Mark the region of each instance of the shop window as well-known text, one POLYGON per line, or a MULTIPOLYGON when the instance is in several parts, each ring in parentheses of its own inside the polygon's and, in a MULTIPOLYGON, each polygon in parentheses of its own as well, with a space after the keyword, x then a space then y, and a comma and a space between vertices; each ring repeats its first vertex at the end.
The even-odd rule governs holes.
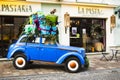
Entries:
POLYGON ((94 52, 95 51, 96 53, 97 50, 95 44, 98 43, 98 42, 103 44, 104 46, 105 44, 105 38, 106 40, 105 35, 105 20, 103 19, 93 19, 91 24, 90 29, 89 31, 91 32, 87 33, 87 38, 88 38, 86 43, 87 47, 86 49, 89 53, 90 50, 90 52, 94 52), (88 36, 88 34, 89 34, 89 35, 88 36))
POLYGON ((24 29, 21 28, 25 26, 22 25, 25 24, 26 20, 28 17, 24 16, 0 16, 0 57, 6 57, 6 54, 8 53, 6 53, 10 44, 13 42, 15 42, 18 38, 20 34, 18 34, 22 32, 20 31, 24 29))
POLYGON ((3 23, 1 23, 5 26, 13 26, 14 22, 14 17, 9 17, 11 16, 7 17, 4 17, 3 19, 3 23))
POLYGON ((11 17, 7 17, 4 19, 4 23, 7 24, 13 24, 13 18, 11 17))
POLYGON ((86 52, 97 52, 96 48, 95 43, 100 42, 105 46, 106 42, 106 35, 105 37, 106 33, 105 35, 106 31, 105 33, 106 29, 105 30, 106 26, 106 19, 102 19, 88 18, 71 18, 71 22, 70 33, 70 44, 71 46, 84 47, 86 50, 86 52))

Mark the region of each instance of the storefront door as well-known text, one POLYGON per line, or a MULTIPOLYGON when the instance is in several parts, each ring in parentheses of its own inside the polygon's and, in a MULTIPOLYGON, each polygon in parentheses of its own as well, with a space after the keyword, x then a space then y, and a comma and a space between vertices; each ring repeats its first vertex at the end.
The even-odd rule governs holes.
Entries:
POLYGON ((86 52, 97 52, 95 44, 98 42, 102 43, 105 47, 106 39, 106 28, 105 30, 106 26, 105 27, 106 23, 106 19, 102 19, 90 18, 71 18, 71 22, 70 33, 70 44, 71 46, 84 47, 86 50, 86 52))

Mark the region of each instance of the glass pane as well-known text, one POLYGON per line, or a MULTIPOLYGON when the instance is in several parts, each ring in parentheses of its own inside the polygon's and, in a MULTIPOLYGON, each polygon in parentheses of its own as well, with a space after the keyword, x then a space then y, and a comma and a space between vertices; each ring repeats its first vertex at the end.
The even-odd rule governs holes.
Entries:
POLYGON ((105 47, 106 39, 106 31, 105 33, 106 29, 105 31, 106 27, 106 19, 90 18, 71 18, 71 22, 70 33, 70 45, 73 46, 77 46, 84 47, 86 50, 86 52, 95 52, 93 51, 97 52, 96 46, 95 42, 96 44, 97 42, 99 43, 101 42, 105 47))
POLYGON ((27 17, 14 17, 14 33, 15 33, 13 37, 17 36, 15 37, 18 38, 23 30, 24 27, 26 23, 27 17))
POLYGON ((6 17, 2 17, 2 40, 9 41, 10 41, 12 34, 13 36, 14 30, 13 32, 14 28, 13 30, 14 26, 13 28, 14 24, 14 17, 10 16, 4 16, 6 17))
POLYGON ((1 39, 1 29, 2 31, 1 26, 1 16, 0 19, 0 41, 1 39))

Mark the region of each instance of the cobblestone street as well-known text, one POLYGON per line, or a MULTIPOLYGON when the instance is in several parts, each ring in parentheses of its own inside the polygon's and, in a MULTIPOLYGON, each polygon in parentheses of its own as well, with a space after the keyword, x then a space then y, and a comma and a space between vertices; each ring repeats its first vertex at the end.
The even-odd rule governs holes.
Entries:
POLYGON ((120 80, 120 75, 119 77, 120 73, 120 68, 116 69, 112 69, 114 68, 110 69, 105 70, 107 69, 104 70, 102 69, 103 70, 88 71, 77 73, 74 74, 62 72, 58 73, 50 73, 40 74, 32 75, 18 76, 4 77, 0 78, 0 80, 120 80))
MULTIPOLYGON (((31 64, 29 68, 25 70, 18 70, 13 67, 12 61, 1 61, 0 64, 0 69, 1 67, 0 72, 0 77, 4 77, 15 76, 20 76, 33 75, 46 74, 53 73, 57 73, 55 74, 60 73, 68 73, 66 72, 65 72, 64 67, 61 65, 56 65, 51 63, 47 63, 39 62, 37 61, 32 64, 31 64)), ((88 55, 88 58, 90 62, 90 66, 88 70, 87 71, 103 70, 108 69, 120 68, 120 55, 118 55, 118 61, 114 60, 110 61, 102 60, 100 60, 101 55, 88 55)))

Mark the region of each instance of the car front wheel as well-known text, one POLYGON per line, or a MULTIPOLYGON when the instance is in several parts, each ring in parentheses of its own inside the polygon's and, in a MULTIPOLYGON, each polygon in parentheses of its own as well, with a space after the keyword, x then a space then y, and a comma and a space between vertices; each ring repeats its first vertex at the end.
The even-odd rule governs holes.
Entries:
POLYGON ((28 63, 26 59, 26 56, 22 54, 19 54, 15 56, 13 62, 14 67, 17 69, 25 69, 26 68, 28 63))
POLYGON ((74 57, 72 57, 68 59, 67 60, 65 64, 66 71, 73 73, 81 71, 80 70, 80 66, 81 68, 80 64, 80 60, 79 62, 78 58, 74 57))

